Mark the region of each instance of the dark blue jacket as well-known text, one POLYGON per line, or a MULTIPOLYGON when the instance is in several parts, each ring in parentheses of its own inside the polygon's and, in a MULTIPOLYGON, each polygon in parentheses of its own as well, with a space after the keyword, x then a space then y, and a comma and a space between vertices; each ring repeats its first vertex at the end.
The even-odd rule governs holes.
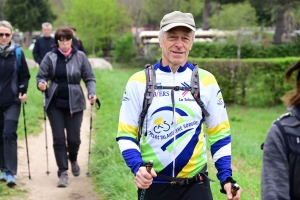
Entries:
POLYGON ((19 71, 18 68, 17 70, 15 51, 14 49, 19 46, 16 45, 7 57, 0 56, 0 107, 6 106, 17 103, 20 103, 19 96, 20 89, 19 88, 22 84, 24 87, 24 91, 26 94, 28 86, 28 82, 30 78, 28 67, 25 58, 23 51, 21 54, 21 63, 19 71))

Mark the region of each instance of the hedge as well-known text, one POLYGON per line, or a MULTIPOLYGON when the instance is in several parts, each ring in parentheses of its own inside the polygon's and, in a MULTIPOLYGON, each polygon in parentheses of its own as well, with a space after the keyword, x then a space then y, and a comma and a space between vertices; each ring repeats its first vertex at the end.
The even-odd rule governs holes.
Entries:
MULTIPOLYGON (((246 42, 241 45, 241 58, 268 58, 287 57, 291 57, 298 56, 300 51, 300 44, 297 42, 278 45, 263 46, 263 45, 247 42, 246 42)), ((209 43, 203 43, 195 42, 189 55, 192 57, 207 58, 237 58, 237 44, 232 42, 222 43, 215 43, 217 42, 209 43)))
POLYGON ((222 91, 223 97, 226 103, 233 103, 247 106, 264 107, 273 106, 281 104, 281 98, 286 92, 291 90, 293 86, 287 84, 284 80, 284 76, 286 69, 300 59, 296 57, 269 59, 243 59, 239 60, 235 59, 209 59, 193 58, 189 57, 188 61, 197 63, 199 67, 211 72, 215 76, 222 91))

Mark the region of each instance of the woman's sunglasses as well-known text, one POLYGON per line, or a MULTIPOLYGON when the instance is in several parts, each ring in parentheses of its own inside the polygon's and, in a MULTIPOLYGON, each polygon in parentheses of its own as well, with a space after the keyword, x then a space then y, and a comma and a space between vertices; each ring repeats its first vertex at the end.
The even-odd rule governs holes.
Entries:
POLYGON ((4 37, 4 34, 6 37, 10 37, 12 35, 8 33, 0 33, 0 37, 4 37))

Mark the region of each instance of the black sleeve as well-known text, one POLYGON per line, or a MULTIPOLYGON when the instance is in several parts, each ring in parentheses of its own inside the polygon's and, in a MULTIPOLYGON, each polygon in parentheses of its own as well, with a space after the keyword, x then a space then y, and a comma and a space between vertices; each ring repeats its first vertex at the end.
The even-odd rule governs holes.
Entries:
POLYGON ((37 39, 35 43, 33 51, 33 55, 35 62, 37 62, 40 66, 42 59, 40 56, 39 43, 39 39, 37 39))
POLYGON ((81 45, 79 46, 79 50, 83 52, 84 52, 84 48, 83 44, 81 40, 77 40, 79 41, 81 45))
POLYGON ((21 60, 20 71, 19 73, 20 77, 19 88, 25 88, 23 89, 22 89, 22 93, 26 93, 27 91, 29 81, 30 77, 30 75, 28 67, 23 51, 21 51, 21 60))

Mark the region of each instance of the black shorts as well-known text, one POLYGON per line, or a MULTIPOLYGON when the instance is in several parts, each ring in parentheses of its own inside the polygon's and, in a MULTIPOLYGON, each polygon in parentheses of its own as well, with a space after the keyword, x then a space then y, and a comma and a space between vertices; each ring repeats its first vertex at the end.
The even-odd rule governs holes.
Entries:
POLYGON ((146 190, 138 189, 138 200, 213 200, 212 195, 210 187, 210 183, 207 179, 204 182, 200 184, 197 182, 187 185, 175 185, 160 183, 154 183, 147 189, 146 190))

